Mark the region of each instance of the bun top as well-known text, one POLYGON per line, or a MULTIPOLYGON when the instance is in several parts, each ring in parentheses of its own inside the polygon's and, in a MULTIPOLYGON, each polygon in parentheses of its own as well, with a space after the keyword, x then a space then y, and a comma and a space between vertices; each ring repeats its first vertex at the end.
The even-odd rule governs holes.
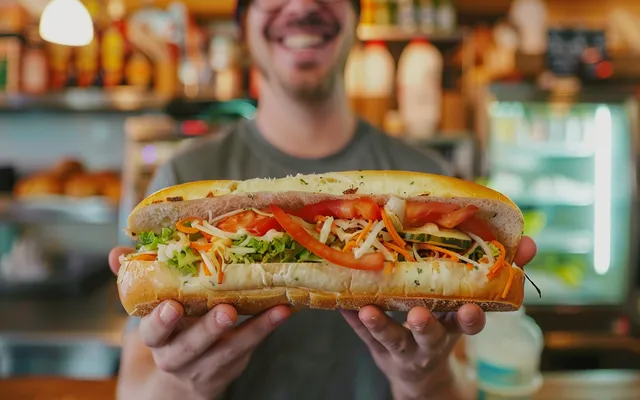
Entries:
POLYGON ((182 184, 163 189, 152 194, 139 203, 131 214, 148 205, 168 202, 187 201, 236 194, 288 192, 298 192, 340 196, 348 194, 367 195, 384 195, 408 198, 427 195, 432 197, 453 198, 479 198, 499 201, 517 210, 519 209, 507 196, 484 186, 475 183, 441 175, 400 171, 346 171, 321 174, 296 175, 273 179, 257 178, 243 181, 221 180, 198 181, 182 184))

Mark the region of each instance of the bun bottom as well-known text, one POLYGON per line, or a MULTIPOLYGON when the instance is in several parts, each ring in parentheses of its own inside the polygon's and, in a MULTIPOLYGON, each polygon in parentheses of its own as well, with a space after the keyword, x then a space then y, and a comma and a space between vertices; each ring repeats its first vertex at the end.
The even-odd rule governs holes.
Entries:
POLYGON ((449 312, 458 310, 462 305, 470 303, 479 305, 484 311, 515 311, 521 307, 524 295, 524 273, 520 268, 512 267, 512 286, 503 297, 510 273, 508 268, 503 268, 493 280, 486 280, 486 271, 466 269, 466 265, 442 260, 420 263, 397 263, 391 271, 363 271, 353 270, 327 263, 269 264, 234 264, 225 266, 225 278, 223 284, 217 284, 217 280, 202 274, 198 277, 182 278, 165 263, 156 261, 129 261, 122 264, 118 276, 118 288, 121 301, 126 311, 133 316, 145 316, 164 300, 175 300, 183 305, 186 316, 201 316, 219 304, 233 305, 241 315, 252 315, 260 313, 276 305, 288 305, 294 309, 307 308, 330 310, 341 309, 357 310, 367 305, 375 305, 386 311, 408 311, 415 306, 422 306, 434 312, 449 312))

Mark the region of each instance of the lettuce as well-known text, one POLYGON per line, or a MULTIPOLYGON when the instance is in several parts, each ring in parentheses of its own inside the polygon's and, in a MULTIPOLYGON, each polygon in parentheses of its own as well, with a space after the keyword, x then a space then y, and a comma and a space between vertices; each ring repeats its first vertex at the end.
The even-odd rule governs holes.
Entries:
POLYGON ((196 267, 196 263, 201 261, 200 256, 195 253, 191 248, 186 248, 181 251, 176 251, 173 257, 167 261, 170 266, 177 269, 184 275, 190 274, 193 275, 198 275, 198 268, 196 267))
MULTIPOLYGON (((468 257, 473 260, 477 262, 483 257, 485 256, 485 253, 483 249, 479 246, 477 246, 474 250, 468 257)), ((500 254, 500 250, 495 245, 491 243, 487 243, 489 247, 494 258, 498 258, 500 254)))
POLYGON ((175 230, 168 228, 162 228, 160 235, 156 235, 153 231, 139 233, 138 243, 136 249, 140 250, 143 246, 146 251, 157 250, 159 244, 167 244, 172 238, 175 230))
MULTIPOLYGON (((262 241, 252 237, 245 247, 255 249, 255 253, 240 255, 242 254, 230 254, 228 263, 262 263, 315 262, 323 260, 309 251, 287 234, 285 234, 281 237, 275 238, 272 242, 262 241)), ((243 243, 247 237, 245 236, 233 242, 235 247, 243 243)))

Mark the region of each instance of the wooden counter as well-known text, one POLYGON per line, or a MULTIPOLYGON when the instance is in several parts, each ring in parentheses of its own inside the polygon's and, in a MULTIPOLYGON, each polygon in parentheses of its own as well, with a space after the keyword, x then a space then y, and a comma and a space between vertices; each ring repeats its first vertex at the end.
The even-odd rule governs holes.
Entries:
MULTIPOLYGON (((638 400, 640 391, 640 371, 586 371, 571 373, 567 372, 546 374, 543 389, 535 396, 535 400, 638 400)), ((17 379, 0 380, 0 399, 25 400, 115 400, 117 379, 99 381, 81 380, 71 380, 56 378, 15 378, 17 379)))
POLYGON ((3 380, 0 379, 0 399, 25 400, 114 400, 115 398, 117 379, 96 381, 88 380, 75 380, 52 377, 53 378, 40 377, 35 378, 15 378, 3 380))

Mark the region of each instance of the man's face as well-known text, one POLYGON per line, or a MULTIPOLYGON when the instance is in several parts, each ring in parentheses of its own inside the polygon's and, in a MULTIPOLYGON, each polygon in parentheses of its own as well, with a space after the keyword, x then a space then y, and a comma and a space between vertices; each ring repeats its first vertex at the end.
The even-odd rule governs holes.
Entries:
POLYGON ((356 19, 350 0, 253 0, 247 15, 245 29, 249 49, 256 64, 267 81, 271 84, 280 86, 294 97, 302 101, 317 102, 328 98, 343 75, 345 63, 354 40, 356 19))

